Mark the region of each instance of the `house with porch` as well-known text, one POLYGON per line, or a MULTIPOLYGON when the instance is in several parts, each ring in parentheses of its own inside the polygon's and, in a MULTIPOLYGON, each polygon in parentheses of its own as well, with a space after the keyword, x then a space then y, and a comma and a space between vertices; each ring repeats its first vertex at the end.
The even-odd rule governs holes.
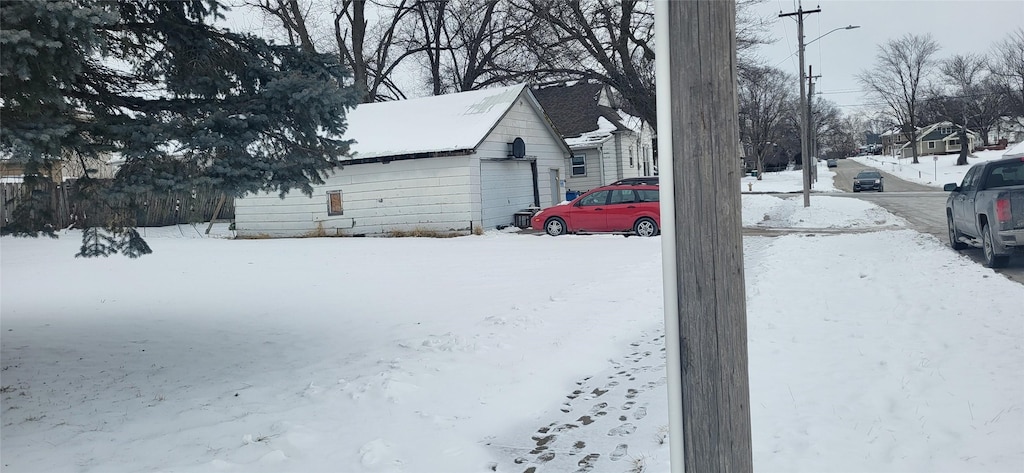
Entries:
MULTIPOLYGON (((960 126, 948 121, 944 121, 925 126, 917 129, 916 141, 912 143, 910 139, 910 133, 895 128, 882 134, 883 150, 884 154, 893 155, 902 158, 912 157, 915 146, 918 156, 959 153, 961 149, 959 134, 960 126)), ((982 142, 979 134, 967 129, 968 141, 967 146, 970 153, 982 142)))

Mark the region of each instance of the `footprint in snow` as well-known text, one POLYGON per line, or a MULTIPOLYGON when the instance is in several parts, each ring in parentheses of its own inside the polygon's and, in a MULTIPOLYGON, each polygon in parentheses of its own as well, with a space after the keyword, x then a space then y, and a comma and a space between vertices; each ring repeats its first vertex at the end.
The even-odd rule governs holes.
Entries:
POLYGON ((610 436, 626 436, 630 435, 636 431, 636 426, 630 423, 625 423, 621 425, 610 430, 607 435, 610 436))
POLYGON ((609 459, 613 461, 617 461, 627 455, 628 447, 626 444, 619 444, 615 449, 609 456, 609 459))

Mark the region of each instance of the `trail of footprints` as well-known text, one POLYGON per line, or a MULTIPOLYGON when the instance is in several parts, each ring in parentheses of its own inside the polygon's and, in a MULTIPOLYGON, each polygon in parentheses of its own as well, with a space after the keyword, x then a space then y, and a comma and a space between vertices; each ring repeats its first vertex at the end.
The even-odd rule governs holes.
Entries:
MULTIPOLYGON (((567 422, 554 422, 538 429, 532 438, 536 446, 526 455, 517 457, 513 463, 526 466, 522 473, 539 473, 545 465, 559 456, 566 455, 579 459, 575 464, 578 468, 575 473, 591 472, 600 458, 605 455, 609 461, 619 461, 629 455, 627 443, 620 443, 610 452, 588 452, 585 441, 570 438, 574 433, 580 436, 580 429, 606 428, 608 437, 621 437, 624 442, 638 429, 631 421, 637 421, 647 416, 646 405, 637 405, 636 397, 643 392, 664 384, 664 380, 647 382, 644 386, 624 388, 619 386, 636 380, 637 373, 654 370, 663 370, 664 350, 640 350, 641 342, 635 342, 630 345, 637 350, 625 358, 625 363, 614 365, 619 371, 608 377, 609 381, 600 387, 592 387, 592 377, 585 378, 577 382, 578 388, 568 395, 560 410, 571 415, 581 404, 583 409, 575 420, 567 422), (605 419, 616 419, 611 424, 605 419), (657 359, 652 359, 652 355, 657 355, 657 359)), ((663 346, 663 335, 659 335, 652 340, 643 342, 653 346, 663 346)))

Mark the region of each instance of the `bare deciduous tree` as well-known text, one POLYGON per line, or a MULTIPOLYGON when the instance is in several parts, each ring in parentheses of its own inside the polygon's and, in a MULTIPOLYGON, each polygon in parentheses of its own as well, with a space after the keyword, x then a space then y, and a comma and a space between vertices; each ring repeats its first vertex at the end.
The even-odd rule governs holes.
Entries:
POLYGON ((828 158, 836 158, 849 155, 856 149, 855 140, 855 133, 857 133, 844 118, 840 109, 832 102, 815 96, 812 111, 813 132, 811 136, 815 137, 818 155, 828 158))
POLYGON ((956 55, 941 62, 939 66, 942 80, 927 93, 928 98, 922 105, 919 118, 930 121, 947 121, 961 125, 958 134, 959 141, 963 144, 956 165, 966 165, 969 152, 967 129, 971 129, 980 133, 984 144, 988 144, 988 133, 1008 111, 1007 102, 1003 94, 998 91, 990 75, 989 68, 984 57, 971 54, 967 55, 956 55))
POLYGON ((341 63, 351 69, 353 84, 359 92, 359 101, 363 103, 405 97, 399 86, 391 75, 409 55, 421 52, 398 49, 395 45, 395 34, 410 12, 409 0, 393 0, 377 1, 355 0, 248 0, 248 4, 278 22, 292 44, 300 45, 305 50, 338 54, 341 63))
MULTIPOLYGON (((528 13, 543 18, 549 29, 538 36, 538 52, 545 55, 546 72, 556 77, 596 80, 613 88, 631 108, 631 113, 656 126, 654 67, 654 51, 653 0, 523 0, 528 13)), ((752 14, 751 6, 764 0, 737 0, 736 48, 741 62, 750 59, 745 56, 755 45, 764 43, 765 22, 752 14)))
POLYGON ((885 102, 893 119, 910 138, 912 150, 913 163, 918 163, 917 136, 917 115, 925 79, 930 74, 934 64, 933 57, 940 47, 929 34, 923 35, 907 34, 879 46, 876 67, 861 72, 857 77, 867 91, 885 102))
POLYGON ((793 95, 792 90, 793 78, 779 69, 767 67, 746 67, 738 70, 738 89, 740 132, 741 139, 754 155, 758 172, 758 181, 763 178, 765 158, 776 152, 779 141, 784 132, 782 123, 787 107, 792 101, 793 95))
POLYGON ((424 52, 418 56, 425 61, 425 76, 431 93, 435 95, 479 89, 492 85, 521 81, 525 78, 536 78, 539 62, 530 42, 540 22, 539 18, 526 14, 513 2, 506 0, 434 0, 415 2, 412 7, 416 21, 409 23, 403 30, 401 44, 408 50, 420 48, 424 52))
POLYGON ((1020 124, 1024 125, 1024 29, 1019 28, 995 46, 991 61, 992 73, 996 83, 1008 101, 1011 108, 1011 115, 1015 117, 1020 124))

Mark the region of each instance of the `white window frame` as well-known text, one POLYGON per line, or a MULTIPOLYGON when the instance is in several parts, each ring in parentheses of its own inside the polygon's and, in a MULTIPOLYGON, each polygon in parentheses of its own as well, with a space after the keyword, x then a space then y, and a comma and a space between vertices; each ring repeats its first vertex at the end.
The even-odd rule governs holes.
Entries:
POLYGON ((584 177, 587 175, 586 152, 581 154, 573 154, 570 160, 570 175, 573 177, 584 177), (575 162, 576 158, 582 158, 582 164, 576 164, 575 162), (582 169, 582 173, 576 173, 577 168, 582 169))
POLYGON ((927 149, 932 150, 930 149, 935 149, 936 145, 934 141, 929 141, 927 144, 927 149))

